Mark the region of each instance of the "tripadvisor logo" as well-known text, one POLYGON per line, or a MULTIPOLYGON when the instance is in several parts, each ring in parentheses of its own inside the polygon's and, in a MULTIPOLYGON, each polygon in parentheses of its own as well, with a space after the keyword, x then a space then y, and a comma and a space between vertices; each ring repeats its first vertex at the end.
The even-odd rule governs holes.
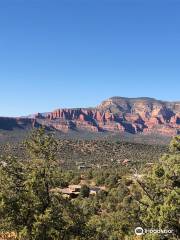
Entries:
POLYGON ((136 227, 135 230, 135 234, 138 236, 149 233, 150 234, 172 234, 173 232, 173 230, 171 229, 163 229, 165 230, 161 229, 144 229, 141 227, 136 227))
POLYGON ((144 229, 142 227, 138 227, 136 228, 135 229, 135 234, 139 236, 139 235, 143 235, 144 233, 144 229))

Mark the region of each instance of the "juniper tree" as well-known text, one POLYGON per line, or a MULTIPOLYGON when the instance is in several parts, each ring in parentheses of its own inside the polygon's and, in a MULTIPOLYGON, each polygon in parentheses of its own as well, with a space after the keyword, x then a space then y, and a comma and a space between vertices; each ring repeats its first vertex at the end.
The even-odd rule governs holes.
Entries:
POLYGON ((83 218, 79 209, 62 197, 62 195, 53 190, 54 186, 54 174, 57 170, 58 164, 56 160, 57 142, 51 135, 46 135, 44 127, 37 130, 34 130, 30 138, 26 141, 25 145, 29 154, 29 158, 21 160, 14 157, 4 157, 1 162, 0 173, 0 226, 3 231, 12 231, 16 233, 17 239, 26 240, 67 240, 74 239, 78 236, 83 238, 84 226, 83 218))
POLYGON ((136 179, 138 190, 140 195, 135 199, 138 201, 140 208, 140 220, 143 225, 142 227, 154 229, 173 230, 173 234, 149 234, 145 235, 145 239, 179 239, 180 235, 180 136, 177 136, 171 141, 169 149, 169 153, 164 155, 156 165, 150 170, 148 174, 141 179, 136 179))

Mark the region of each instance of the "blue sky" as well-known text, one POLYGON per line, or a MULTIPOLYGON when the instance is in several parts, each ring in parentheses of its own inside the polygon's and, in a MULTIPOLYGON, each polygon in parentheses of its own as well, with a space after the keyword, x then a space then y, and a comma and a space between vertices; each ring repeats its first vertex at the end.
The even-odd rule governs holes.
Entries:
POLYGON ((105 99, 114 96, 138 97, 143 96, 153 97, 164 100, 180 100, 180 1, 175 0, 69 0, 0 0, 0 7, 0 116, 19 116, 31 113, 49 111, 59 107, 78 107, 95 106, 105 99))

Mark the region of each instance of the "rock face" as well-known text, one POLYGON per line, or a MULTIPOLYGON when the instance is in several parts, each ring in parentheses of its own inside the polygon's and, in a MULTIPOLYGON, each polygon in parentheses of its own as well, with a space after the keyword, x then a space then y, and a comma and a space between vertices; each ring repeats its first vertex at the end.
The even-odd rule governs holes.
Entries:
POLYGON ((73 109, 58 109, 48 114, 44 117, 38 114, 35 117, 36 121, 44 125, 66 132, 71 129, 73 130, 82 129, 89 131, 98 132, 127 132, 135 134, 137 133, 148 134, 153 133, 167 135, 172 136, 180 133, 180 102, 165 102, 154 99, 148 98, 131 98, 113 97, 103 102, 95 108, 83 109, 85 108, 73 109))
MULTIPOLYGON (((26 121, 33 126, 41 125, 64 132, 68 132, 70 130, 85 130, 95 132, 112 132, 114 133, 127 132, 135 134, 139 133, 144 134, 150 134, 152 133, 173 136, 180 133, 180 102, 166 102, 148 98, 130 98, 114 97, 104 101, 98 106, 94 108, 63 109, 58 109, 49 113, 37 113, 26 119, 23 118, 7 120, 9 125, 11 120, 15 125, 19 126, 27 123, 26 121), (17 122, 21 122, 21 125, 17 122)), ((0 129, 2 125, 2 123, 5 119, 0 118, 0 129)))

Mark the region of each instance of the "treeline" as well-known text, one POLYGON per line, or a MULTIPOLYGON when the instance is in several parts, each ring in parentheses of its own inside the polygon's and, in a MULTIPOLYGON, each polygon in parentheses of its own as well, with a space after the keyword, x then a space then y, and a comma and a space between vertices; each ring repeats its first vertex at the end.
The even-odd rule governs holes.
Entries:
MULTIPOLYGON (((167 146, 154 144, 154 145, 136 143, 124 142, 120 140, 119 141, 95 140, 90 140, 64 139, 64 140, 56 138, 57 142, 57 158, 61 164, 62 169, 77 169, 76 163, 79 162, 79 163, 84 162, 88 165, 94 165, 101 164, 107 164, 112 168, 115 164, 117 168, 119 164, 121 166, 120 162, 127 159, 133 163, 137 163, 139 165, 143 165, 149 162, 155 162, 163 153, 168 151, 167 146)), ((9 148, 9 153, 16 155, 20 159, 25 159, 27 154, 27 150, 23 144, 17 143, 11 144, 7 147, 9 148)), ((0 154, 4 154, 6 146, 0 145, 0 154)))
POLYGON ((180 213, 180 137, 175 137, 172 141, 169 148, 169 152, 152 165, 144 167, 143 169, 139 170, 130 165, 129 167, 123 166, 120 168, 88 170, 81 174, 75 171, 63 170, 58 160, 57 156, 59 145, 58 141, 52 136, 45 133, 44 129, 39 129, 34 131, 29 139, 22 144, 26 150, 26 154, 24 159, 11 155, 9 151, 1 157, 0 162, 0 235, 11 233, 14 239, 25 240, 111 240, 150 239, 159 240, 180 239, 180 233, 179 221, 180 213), (81 193, 76 199, 67 199, 56 189, 60 187, 66 187, 70 184, 79 182, 84 178, 87 185, 84 185, 81 193), (162 234, 153 233, 148 233, 137 238, 134 232, 136 227, 141 227, 144 229, 154 229, 171 230, 171 232, 162 234), (106 187, 93 196, 88 194, 88 184, 92 184, 99 185, 106 187))

